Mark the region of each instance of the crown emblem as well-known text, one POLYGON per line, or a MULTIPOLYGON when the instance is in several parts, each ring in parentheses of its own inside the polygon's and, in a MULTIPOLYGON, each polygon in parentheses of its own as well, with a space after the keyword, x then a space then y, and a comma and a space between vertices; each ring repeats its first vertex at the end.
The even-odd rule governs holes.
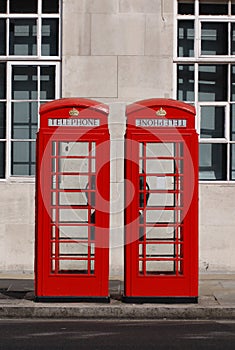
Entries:
POLYGON ((162 117, 166 116, 167 112, 161 107, 160 109, 156 111, 156 115, 158 116, 162 116, 162 117))
POLYGON ((69 111, 69 115, 72 117, 75 117, 79 115, 79 111, 76 109, 74 108, 69 111))

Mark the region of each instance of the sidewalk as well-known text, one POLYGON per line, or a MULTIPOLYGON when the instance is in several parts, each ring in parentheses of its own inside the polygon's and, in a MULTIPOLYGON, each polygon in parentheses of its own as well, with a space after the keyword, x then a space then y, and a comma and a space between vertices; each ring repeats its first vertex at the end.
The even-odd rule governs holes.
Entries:
POLYGON ((235 274, 204 274, 200 276, 199 287, 199 300, 198 304, 126 304, 120 301, 122 286, 120 281, 110 281, 110 290, 111 300, 109 304, 76 302, 68 303, 36 303, 33 301, 34 295, 34 285, 32 277, 24 278, 17 276, 0 275, 0 318, 70 318, 87 319, 91 318, 108 319, 209 319, 235 319, 235 274))

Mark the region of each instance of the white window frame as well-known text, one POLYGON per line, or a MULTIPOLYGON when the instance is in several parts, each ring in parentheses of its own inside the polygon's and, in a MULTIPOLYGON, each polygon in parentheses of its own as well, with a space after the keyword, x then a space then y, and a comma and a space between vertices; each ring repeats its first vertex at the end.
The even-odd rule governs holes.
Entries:
MULTIPOLYGON (((199 142, 209 144, 213 143, 226 144, 227 146, 227 159, 226 180, 201 180, 198 182, 211 184, 222 183, 230 183, 234 185, 235 180, 230 180, 230 176, 231 154, 230 155, 231 144, 235 144, 235 141, 231 140, 229 131, 230 122, 229 105, 235 104, 235 101, 231 101, 231 66, 235 64, 235 55, 230 55, 231 49, 231 23, 235 23, 235 15, 227 14, 229 15, 223 15, 199 16, 199 0, 195 0, 195 15, 179 15, 177 9, 178 0, 174 0, 174 5, 175 16, 174 25, 174 43, 173 48, 174 52, 173 55, 174 67, 173 90, 174 97, 177 98, 177 66, 180 64, 184 65, 188 64, 194 66, 194 94, 196 113, 196 117, 195 126, 199 135, 199 142), (199 71, 199 64, 228 64, 228 80, 227 78, 228 97, 227 101, 199 101, 198 95, 199 95, 198 87, 199 71), (228 55, 201 55, 201 22, 225 22, 229 23, 228 34, 228 55), (226 106, 225 123, 225 138, 200 138, 200 110, 201 106, 207 106, 205 105, 220 106, 226 106), (178 20, 194 20, 194 57, 177 57, 178 45, 178 20)), ((229 4, 235 5, 235 0, 228 0, 229 4)))
MULTIPOLYGON (((17 141, 17 139, 12 139, 11 136, 11 104, 14 100, 11 98, 12 84, 12 66, 23 65, 28 66, 32 65, 37 66, 55 66, 55 99, 60 98, 61 94, 61 47, 62 39, 61 41, 62 0, 59 0, 59 12, 55 14, 54 13, 46 14, 41 12, 42 4, 42 0, 38 0, 38 13, 9 14, 9 1, 7 1, 7 14, 0 13, 0 17, 4 19, 8 22, 6 28, 6 51, 7 55, 3 56, 0 56, 0 62, 6 62, 6 100, 3 101, 6 103, 6 134, 5 139, 1 139, 1 142, 5 142, 5 150, 6 154, 5 163, 5 178, 1 178, 0 182, 4 182, 8 181, 13 182, 35 182, 35 175, 30 176, 26 175, 23 176, 11 175, 11 148, 12 140, 17 141), (20 56, 16 55, 9 55, 9 23, 10 19, 36 19, 37 23, 37 55, 24 55, 20 56), (58 43, 58 56, 41 56, 41 47, 42 35, 41 31, 42 23, 42 19, 51 19, 53 18, 57 18, 59 22, 58 43)), ((48 102, 50 100, 44 100, 39 98, 40 86, 40 78, 38 84, 38 96, 37 100, 22 100, 22 102, 26 102, 30 101, 37 102, 40 107, 40 101, 48 102)), ((37 142, 34 139, 21 139, 18 141, 24 141, 37 142)), ((39 112, 38 114, 38 127, 39 125, 39 112)), ((21 102, 19 99, 17 102, 21 102)))

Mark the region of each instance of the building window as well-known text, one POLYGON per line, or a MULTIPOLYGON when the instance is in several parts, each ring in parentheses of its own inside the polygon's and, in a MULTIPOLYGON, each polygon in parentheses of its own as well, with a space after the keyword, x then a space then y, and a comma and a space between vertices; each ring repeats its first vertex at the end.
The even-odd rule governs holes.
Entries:
POLYGON ((38 112, 41 104, 60 97, 60 34, 60 0, 0 0, 0 32, 1 36, 0 45, 0 178, 2 179, 14 176, 27 177, 35 175, 35 141, 38 128, 38 112))
POLYGON ((221 0, 217 1, 205 0, 177 0, 177 42, 175 56, 176 72, 177 70, 176 98, 195 105, 197 112, 197 128, 200 135, 199 176, 200 180, 219 181, 230 181, 235 180, 235 0, 221 0))

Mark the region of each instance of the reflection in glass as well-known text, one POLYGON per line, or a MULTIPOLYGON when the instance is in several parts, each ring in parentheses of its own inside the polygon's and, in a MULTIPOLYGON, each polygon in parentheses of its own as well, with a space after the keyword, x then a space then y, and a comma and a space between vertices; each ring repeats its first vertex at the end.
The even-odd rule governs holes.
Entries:
POLYGON ((235 104, 231 105, 231 121, 230 126, 231 130, 231 134, 230 136, 232 141, 235 141, 235 105, 233 105, 235 104))
POLYGON ((190 21, 180 20, 178 22, 178 57, 193 57, 194 55, 194 21, 190 21))
POLYGON ((16 99, 20 100, 21 99, 25 100, 36 99, 38 98, 37 89, 37 67, 35 66, 23 66, 19 65, 21 66, 13 66, 12 71, 12 99, 16 99))
POLYGON ((231 176, 230 174, 231 180, 235 180, 235 144, 231 144, 231 176))
POLYGON ((40 69, 40 99, 47 100, 55 99, 55 66, 41 66, 40 69))
POLYGON ((199 144, 199 176, 200 180, 226 180, 226 167, 227 161, 226 163, 227 155, 226 144, 199 144))
POLYGON ((183 101, 194 101, 194 65, 178 65, 177 68, 177 99, 183 101))
POLYGON ((4 139, 6 136, 6 103, 4 102, 0 102, 0 139, 4 139))
POLYGON ((35 142, 17 141, 13 142, 12 143, 12 165, 11 167, 12 175, 24 176, 25 175, 35 175, 35 142))
POLYGON ((0 63, 0 99, 5 99, 6 97, 6 64, 4 63, 0 63))
POLYGON ((224 136, 225 122, 225 107, 223 106, 202 106, 201 109, 201 120, 200 137, 203 138, 223 138, 224 136))
POLYGON ((5 176, 5 142, 0 142, 0 178, 4 178, 5 176))
POLYGON ((228 23, 218 22, 204 22, 202 23, 201 34, 201 54, 204 55, 227 55, 228 53, 228 23))
POLYGON ((11 19, 10 22, 10 52, 9 50, 10 55, 29 56, 33 55, 37 55, 37 28, 35 19, 11 19))
POLYGON ((42 56, 58 56, 58 34, 59 26, 58 19, 43 19, 42 22, 42 46, 41 50, 42 52, 42 56))
POLYGON ((235 101, 235 65, 231 65, 231 101, 235 101))
POLYGON ((199 101, 227 101, 227 71, 228 67, 224 64, 212 65, 199 65, 199 101))
POLYGON ((38 104, 35 102, 22 102, 18 103, 12 103, 12 138, 19 139, 35 139, 36 137, 37 128, 38 120, 37 122, 38 110, 38 104))

